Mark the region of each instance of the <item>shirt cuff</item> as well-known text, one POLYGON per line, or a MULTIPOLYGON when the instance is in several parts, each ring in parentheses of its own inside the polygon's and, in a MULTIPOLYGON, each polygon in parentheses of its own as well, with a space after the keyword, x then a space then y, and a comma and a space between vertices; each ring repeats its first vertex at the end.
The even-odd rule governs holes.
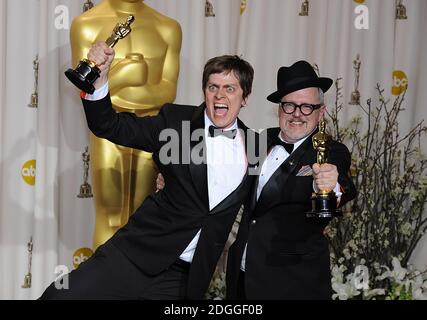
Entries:
MULTIPOLYGON (((339 183, 337 181, 335 188, 333 190, 335 193, 337 198, 340 198, 342 196, 341 187, 339 183)), ((313 180, 313 189, 315 192, 319 192, 319 190, 316 186, 313 180)))
POLYGON ((82 98, 89 101, 93 101, 100 100, 107 96, 107 95, 109 91, 109 84, 107 81, 103 86, 95 90, 93 94, 82 93, 82 98))

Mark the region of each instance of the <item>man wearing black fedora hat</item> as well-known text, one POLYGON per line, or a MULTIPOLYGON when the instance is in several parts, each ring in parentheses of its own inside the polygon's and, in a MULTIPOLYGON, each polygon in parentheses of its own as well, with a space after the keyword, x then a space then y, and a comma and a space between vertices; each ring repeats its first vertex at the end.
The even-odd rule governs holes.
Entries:
POLYGON ((227 299, 330 299, 332 294, 328 242, 323 231, 328 222, 314 224, 307 221, 305 213, 311 210, 311 193, 320 189, 334 190, 339 198, 340 206, 355 197, 355 188, 348 174, 351 160, 349 151, 343 144, 333 141, 329 144, 328 163, 320 165, 316 163, 316 156, 311 137, 318 131, 317 126, 326 111, 322 94, 327 91, 333 83, 332 79, 319 77, 307 61, 299 61, 288 67, 282 67, 278 70, 276 91, 266 98, 270 101, 278 104, 279 128, 267 129, 269 153, 262 165, 260 174, 254 185, 249 199, 245 208, 237 237, 229 251, 227 267, 227 299))

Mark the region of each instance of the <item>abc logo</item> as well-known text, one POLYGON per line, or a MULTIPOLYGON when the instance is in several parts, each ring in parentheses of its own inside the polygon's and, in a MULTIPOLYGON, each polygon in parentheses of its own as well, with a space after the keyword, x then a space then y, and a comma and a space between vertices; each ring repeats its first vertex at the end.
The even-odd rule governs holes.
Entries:
POLYGON ((36 170, 36 160, 29 160, 22 166, 21 173, 23 180, 28 184, 32 186, 36 185, 35 184, 36 170))
POLYGON ((362 4, 366 1, 364 0, 353 0, 355 3, 362 4))
POLYGON ((93 251, 89 248, 80 248, 76 250, 73 255, 73 265, 76 270, 80 264, 88 259, 93 253, 93 251))
POLYGON ((394 95, 398 95, 406 91, 408 84, 408 79, 406 75, 403 71, 399 70, 395 70, 393 73, 393 79, 392 94, 394 95))

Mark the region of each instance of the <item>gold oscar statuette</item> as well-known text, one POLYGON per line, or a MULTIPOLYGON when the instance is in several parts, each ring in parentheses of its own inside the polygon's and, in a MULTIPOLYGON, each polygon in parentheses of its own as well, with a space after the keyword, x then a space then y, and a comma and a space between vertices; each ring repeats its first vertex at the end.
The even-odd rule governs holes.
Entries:
POLYGON ((90 156, 88 151, 88 147, 87 146, 84 153, 82 153, 82 158, 84 166, 84 172, 83 183, 80 187, 80 193, 76 196, 79 198, 89 198, 93 197, 91 185, 88 182, 89 164, 90 160, 90 156))
POLYGON ((308 16, 309 14, 309 2, 310 1, 306 0, 301 4, 301 9, 299 15, 300 16, 308 16))
POLYGON ((205 17, 215 17, 215 13, 214 12, 212 3, 208 0, 206 0, 205 5, 205 17))
POLYGON ((36 108, 38 107, 38 75, 39 63, 38 56, 37 54, 35 60, 33 60, 34 80, 34 91, 31 95, 30 102, 27 107, 36 108))
POLYGON ((406 20, 407 18, 406 11, 406 7, 402 4, 402 0, 397 0, 396 7, 396 19, 402 20, 406 20))
POLYGON ((25 275, 24 280, 24 284, 20 287, 27 289, 27 288, 31 288, 32 276, 31 272, 32 254, 33 247, 32 236, 30 239, 30 242, 27 243, 28 257, 28 273, 25 275))
POLYGON ((359 85, 360 73, 361 62, 359 53, 356 57, 356 58, 357 59, 353 60, 354 76, 354 89, 352 93, 351 94, 351 98, 349 104, 352 105, 360 105, 360 93, 358 89, 359 85))
POLYGON ((247 5, 247 0, 241 0, 240 5, 240 15, 242 15, 246 9, 247 5))
POLYGON ((94 5, 92 1, 90 0, 86 0, 86 1, 83 5, 83 12, 85 12, 91 9, 91 7, 92 9, 94 5))
MULTIPOLYGON (((107 39, 115 25, 125 22, 130 14, 136 19, 131 25, 132 31, 114 47, 115 55, 108 73, 108 85, 113 108, 118 112, 130 112, 139 117, 156 115, 165 103, 172 103, 176 98, 180 61, 180 52, 182 40, 182 31, 179 22, 148 6, 145 0, 92 0, 95 7, 74 18, 70 30, 70 44, 72 51, 72 64, 74 69, 86 55, 93 43, 107 39)), ((146 197, 155 192, 155 181, 158 170, 151 153, 118 145, 90 133, 89 140, 89 181, 93 195, 92 201, 95 209, 95 222, 93 236, 93 249, 95 249, 116 233, 118 229, 125 225, 146 197)), ((79 186, 84 181, 80 178, 79 184, 75 186, 77 196, 79 186)), ((205 0, 198 0, 204 8, 205 0)))
MULTIPOLYGON (((70 81, 76 86, 83 91, 87 93, 92 94, 95 90, 93 84, 100 76, 101 71, 96 64, 88 59, 81 60, 76 69, 69 69, 64 73, 70 81)), ((118 23, 113 30, 111 36, 106 40, 106 44, 110 47, 113 48, 119 40, 124 38, 132 31, 130 26, 134 21, 135 19, 133 15, 129 15, 125 23, 118 23)))
MULTIPOLYGON (((341 210, 337 208, 337 198, 335 192, 332 190, 320 190, 317 192, 313 193, 311 198, 312 204, 312 210, 306 213, 306 217, 312 220, 322 221, 326 221, 330 220, 335 217, 342 215, 341 210)), ((326 122, 322 119, 319 123, 319 131, 313 135, 312 139, 313 147, 317 152, 317 163, 322 164, 327 163, 327 152, 328 144, 331 138, 326 132, 326 122)))

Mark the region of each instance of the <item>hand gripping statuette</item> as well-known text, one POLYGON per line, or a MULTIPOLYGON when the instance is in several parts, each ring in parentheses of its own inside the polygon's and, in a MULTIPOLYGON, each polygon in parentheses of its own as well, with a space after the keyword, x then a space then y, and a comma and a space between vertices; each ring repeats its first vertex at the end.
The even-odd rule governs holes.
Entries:
MULTIPOLYGON (((86 93, 91 94, 95 91, 93 84, 100 76, 101 71, 96 64, 92 61, 88 59, 82 59, 78 65, 75 69, 69 69, 64 73, 67 77, 73 84, 86 93)), ((118 23, 113 30, 111 36, 106 40, 106 44, 110 47, 113 48, 117 42, 121 39, 125 38, 131 31, 130 25, 134 22, 135 19, 133 15, 129 15, 125 23, 118 23)))
MULTIPOLYGON (((328 221, 335 217, 343 215, 340 209, 337 209, 337 198, 335 192, 332 190, 320 190, 317 192, 313 193, 311 198, 312 204, 312 210, 306 213, 306 217, 311 220, 318 221, 328 221)), ((326 122, 322 119, 319 123, 319 131, 313 135, 312 139, 313 147, 317 152, 317 163, 322 164, 327 163, 327 151, 328 143, 331 137, 326 132, 326 122)))

